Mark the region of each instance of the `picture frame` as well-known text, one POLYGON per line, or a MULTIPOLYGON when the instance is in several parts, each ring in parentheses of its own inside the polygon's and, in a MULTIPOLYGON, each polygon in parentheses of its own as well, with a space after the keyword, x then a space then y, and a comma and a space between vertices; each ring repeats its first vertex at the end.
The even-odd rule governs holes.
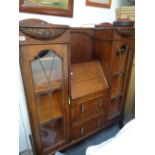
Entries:
POLYGON ((112 0, 86 0, 86 5, 88 6, 92 6, 106 8, 110 8, 111 6, 112 0))
POLYGON ((73 15, 73 1, 75 0, 19 0, 19 11, 22 12, 33 13, 44 14, 60 16, 72 17, 73 15))

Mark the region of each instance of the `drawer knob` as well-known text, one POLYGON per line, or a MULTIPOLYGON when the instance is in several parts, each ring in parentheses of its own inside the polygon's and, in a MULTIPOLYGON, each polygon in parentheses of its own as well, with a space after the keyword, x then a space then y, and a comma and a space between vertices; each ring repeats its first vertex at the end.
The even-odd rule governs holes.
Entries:
POLYGON ((84 109, 85 109, 83 104, 81 107, 81 112, 84 113, 84 109))
POLYGON ((102 99, 100 99, 99 102, 100 108, 102 105, 102 99))
POLYGON ((81 131, 81 135, 83 135, 84 131, 84 129, 82 127, 80 133, 81 131))
POLYGON ((73 72, 71 72, 70 75, 73 76, 73 72))

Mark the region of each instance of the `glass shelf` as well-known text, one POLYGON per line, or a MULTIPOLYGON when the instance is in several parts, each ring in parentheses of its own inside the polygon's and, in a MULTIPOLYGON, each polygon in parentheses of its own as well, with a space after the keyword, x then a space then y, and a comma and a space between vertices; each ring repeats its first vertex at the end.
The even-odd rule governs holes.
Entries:
POLYGON ((113 73, 113 77, 118 76, 126 76, 127 74, 127 72, 123 71, 125 72, 119 71, 121 72, 117 72, 113 73))
POLYGON ((38 94, 43 94, 48 92, 49 90, 49 92, 57 90, 62 90, 62 84, 61 80, 54 80, 56 81, 51 81, 51 82, 48 86, 47 83, 43 83, 39 85, 35 85, 35 93, 38 94))

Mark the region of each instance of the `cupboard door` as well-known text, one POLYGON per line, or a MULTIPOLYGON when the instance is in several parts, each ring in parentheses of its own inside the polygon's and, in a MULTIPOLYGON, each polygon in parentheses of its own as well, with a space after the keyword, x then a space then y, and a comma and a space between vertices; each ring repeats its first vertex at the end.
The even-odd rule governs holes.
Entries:
POLYGON ((130 72, 134 53, 133 50, 133 41, 115 41, 114 44, 112 56, 111 70, 112 74, 111 81, 111 101, 109 114, 109 118, 113 118, 121 113, 123 105, 124 107, 126 95, 128 84, 127 84, 129 80, 130 72))
POLYGON ((38 134, 34 134, 34 139, 39 136, 41 149, 44 153, 47 150, 52 149, 57 146, 62 145, 69 140, 69 130, 68 125, 69 121, 69 117, 67 113, 68 109, 67 101, 68 93, 68 77, 67 54, 67 45, 60 45, 59 49, 56 45, 38 45, 34 46, 32 45, 28 47, 21 47, 21 54, 23 61, 22 68, 25 79, 24 81, 27 86, 26 88, 28 93, 28 107, 35 115, 35 121, 31 120, 32 127, 34 132, 38 134))

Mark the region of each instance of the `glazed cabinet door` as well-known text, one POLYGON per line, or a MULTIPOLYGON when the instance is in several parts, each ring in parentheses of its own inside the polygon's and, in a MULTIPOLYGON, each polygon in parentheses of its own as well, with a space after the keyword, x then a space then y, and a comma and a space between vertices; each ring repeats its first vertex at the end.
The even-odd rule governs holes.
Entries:
POLYGON ((124 107, 124 102, 126 98, 126 94, 128 86, 128 81, 129 83, 131 69, 133 61, 134 53, 134 44, 133 40, 129 40, 131 41, 115 41, 114 43, 112 55, 111 70, 111 100, 109 116, 110 119, 120 115, 122 111, 123 105, 124 107))
POLYGON ((35 144, 37 154, 49 154, 46 152, 51 152, 66 144, 69 140, 69 114, 68 116, 69 107, 67 102, 68 94, 68 75, 67 52, 67 45, 64 44, 57 46, 57 44, 53 44, 51 45, 37 45, 23 46, 20 48, 21 62, 21 68, 23 75, 23 79, 25 87, 25 92, 27 97, 27 101, 30 118, 35 144))

